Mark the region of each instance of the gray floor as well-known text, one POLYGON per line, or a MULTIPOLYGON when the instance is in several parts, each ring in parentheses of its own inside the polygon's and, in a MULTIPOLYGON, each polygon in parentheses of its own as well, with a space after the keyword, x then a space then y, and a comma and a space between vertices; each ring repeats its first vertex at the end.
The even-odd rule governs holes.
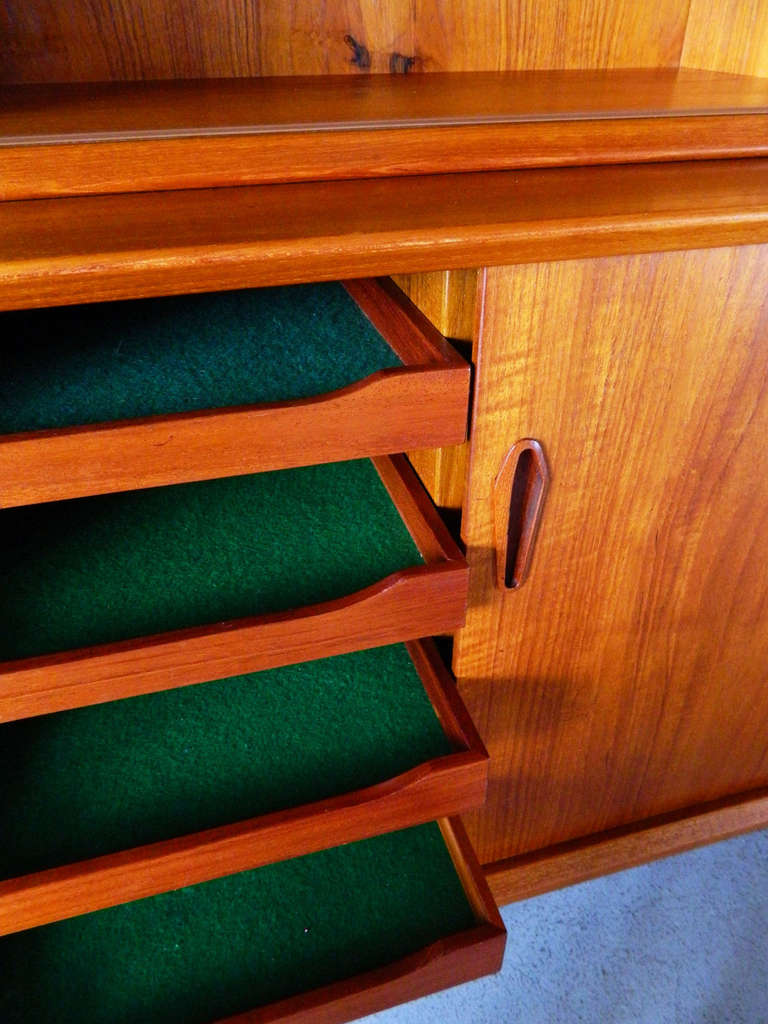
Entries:
POLYGON ((768 1024, 768 830, 741 837, 503 908, 509 936, 502 973, 365 1019, 366 1024, 507 1024, 746 1024, 768 1024))

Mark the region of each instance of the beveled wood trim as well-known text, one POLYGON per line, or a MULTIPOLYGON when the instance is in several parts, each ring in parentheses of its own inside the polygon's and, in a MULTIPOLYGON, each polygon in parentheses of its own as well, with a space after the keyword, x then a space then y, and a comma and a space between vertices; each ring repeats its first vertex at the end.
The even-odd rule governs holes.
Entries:
POLYGON ((395 963, 271 1005, 221 1020, 217 1024, 319 1024, 345 1024, 360 1017, 497 971, 501 968, 506 940, 506 931, 492 899, 478 901, 475 893, 487 888, 483 875, 458 818, 440 822, 441 830, 468 898, 476 913, 478 923, 475 927, 441 940, 395 963))
POLYGON ((462 813, 480 805, 484 799, 488 770, 488 755, 465 710, 452 678, 438 658, 430 641, 409 643, 409 651, 428 695, 453 746, 454 752, 425 762, 393 778, 364 789, 193 834, 11 879, 0 882, 0 935, 7 934, 245 870, 422 823, 443 815, 462 813))
POLYGON ((338 599, 290 610, 80 649, 0 663, 0 722, 144 694, 451 631, 464 622, 468 584, 468 565, 429 501, 420 482, 404 457, 375 459, 376 465, 405 524, 428 564, 405 568, 360 591, 338 599))
POLYGON ((718 801, 700 805, 579 840, 563 843, 537 852, 483 865, 493 895, 499 904, 510 903, 672 855, 768 826, 768 787, 718 801))
POLYGON ((470 368, 399 290, 383 281, 349 281, 346 289, 405 365, 383 369, 335 391, 310 398, 225 409, 207 410, 0 436, 0 508, 13 506, 351 459, 463 441, 466 436, 470 368))
POLYGON ((479 806, 483 802, 488 764, 479 753, 466 751, 431 760, 395 778, 363 790, 230 825, 0 882, 0 935, 4 935, 272 863, 432 820, 435 815, 464 812, 479 806))
POLYGON ((768 163, 758 159, 748 159, 441 175, 23 201, 0 204, 0 309, 7 309, 399 273, 754 243, 768 240, 768 163))
POLYGON ((0 123, 0 199, 50 198, 67 195, 214 187, 592 163, 616 163, 767 155, 768 95, 764 80, 699 71, 621 69, 610 72, 556 71, 409 75, 407 82, 383 74, 356 78, 240 79, 233 82, 140 83, 6 86, 0 123))
POLYGON ((69 196, 268 184, 526 168, 768 156, 768 115, 752 113, 708 116, 496 124, 253 135, 5 147, 0 150, 0 201, 55 198, 69 196))

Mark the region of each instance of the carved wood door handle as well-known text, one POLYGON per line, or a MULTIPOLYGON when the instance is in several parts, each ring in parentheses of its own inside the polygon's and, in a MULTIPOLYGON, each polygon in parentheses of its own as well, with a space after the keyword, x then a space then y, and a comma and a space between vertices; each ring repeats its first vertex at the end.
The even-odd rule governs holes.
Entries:
POLYGON ((545 500, 550 481, 549 468, 540 442, 534 439, 522 439, 512 446, 505 456, 493 486, 493 507, 496 562, 496 586, 501 589, 517 589, 524 583, 529 573, 545 500))

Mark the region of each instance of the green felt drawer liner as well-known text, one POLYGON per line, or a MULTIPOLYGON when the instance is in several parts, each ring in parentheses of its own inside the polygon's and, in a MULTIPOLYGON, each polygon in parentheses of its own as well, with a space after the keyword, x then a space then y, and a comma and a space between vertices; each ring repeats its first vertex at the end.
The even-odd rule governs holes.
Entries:
POLYGON ((341 847, 10 936, 0 940, 0 1019, 5 1024, 202 1024, 395 961, 444 936, 473 927, 474 918, 437 826, 431 824, 341 847))
POLYGON ((0 726, 0 877, 11 877, 232 822, 373 785, 451 749, 405 647, 396 645, 21 721, 0 726))
POLYGON ((330 283, 118 302, 5 313, 1 314, 3 382, 0 406, 0 433, 52 428, 161 414, 309 397, 341 387, 382 368, 401 365, 400 361, 340 284, 330 283))
POLYGON ((369 459, 2 510, 0 517, 2 550, 0 557, 0 660, 70 649, 291 608, 340 597, 364 587, 401 568, 423 561, 369 459))

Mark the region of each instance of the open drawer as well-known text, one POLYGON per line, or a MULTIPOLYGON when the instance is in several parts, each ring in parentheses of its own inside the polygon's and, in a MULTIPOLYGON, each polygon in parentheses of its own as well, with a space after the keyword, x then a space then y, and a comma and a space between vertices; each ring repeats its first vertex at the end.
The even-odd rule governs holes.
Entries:
POLYGON ((342 1022, 499 969, 504 947, 504 928, 462 827, 455 821, 444 821, 371 839, 21 933, 0 940, 0 1018, 8 1024, 114 1024, 118 1021, 148 1024, 204 1024, 226 1020, 228 1024, 342 1022))
POLYGON ((4 579, 0 602, 0 721, 52 712, 451 631, 462 624, 466 609, 467 565, 404 456, 333 464, 2 510, 4 579))
POLYGON ((0 935, 13 932, 405 827, 473 809, 484 801, 488 755, 431 640, 353 653, 304 664, 12 723, 0 726, 0 935))
POLYGON ((470 368, 391 281, 360 280, 337 284, 320 284, 2 313, 5 400, 0 415, 0 506, 5 507, 314 464, 458 443, 466 436, 470 368))

